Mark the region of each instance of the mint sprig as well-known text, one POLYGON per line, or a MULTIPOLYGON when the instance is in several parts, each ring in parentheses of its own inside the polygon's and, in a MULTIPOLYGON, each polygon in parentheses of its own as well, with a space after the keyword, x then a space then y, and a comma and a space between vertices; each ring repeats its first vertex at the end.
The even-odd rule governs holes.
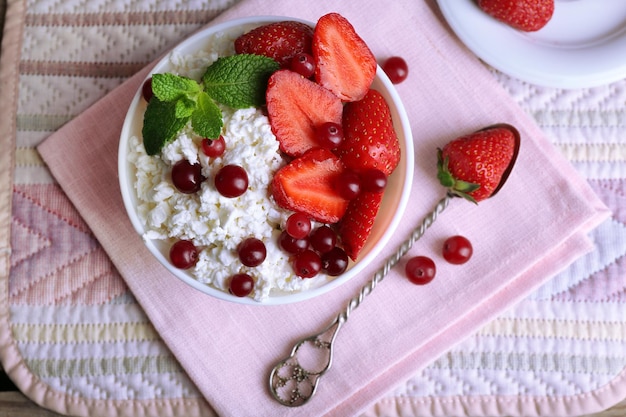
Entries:
POLYGON ((164 145, 172 141, 190 120, 193 131, 200 136, 215 139, 220 136, 223 125, 222 113, 216 102, 237 109, 263 105, 265 101, 265 92, 268 80, 272 73, 280 68, 276 61, 263 56, 242 54, 219 59, 209 66, 202 78, 202 84, 192 79, 170 73, 156 74, 152 75, 152 89, 155 96, 149 101, 144 117, 142 132, 145 148, 148 155, 157 155, 164 145))

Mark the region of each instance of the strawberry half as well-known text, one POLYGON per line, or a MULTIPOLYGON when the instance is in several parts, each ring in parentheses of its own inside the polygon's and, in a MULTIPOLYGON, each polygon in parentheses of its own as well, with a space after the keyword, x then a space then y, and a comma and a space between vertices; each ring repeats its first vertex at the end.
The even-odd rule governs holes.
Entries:
POLYGON ((347 210, 339 224, 338 231, 344 250, 351 260, 355 261, 363 248, 372 230, 376 216, 379 210, 383 196, 383 192, 364 192, 351 201, 347 210))
POLYGON ((475 203, 479 202, 496 194, 506 181, 514 165, 520 147, 520 135, 512 125, 498 124, 453 140, 438 151, 438 178, 443 186, 447 187, 451 193, 465 198, 475 203))
POLYGON ((266 94, 267 110, 272 130, 280 144, 280 149, 289 155, 296 157, 315 147, 319 147, 316 139, 315 128, 326 122, 341 123, 343 107, 341 100, 324 88, 294 72, 287 70, 278 70, 269 78, 266 94))
POLYGON ((243 53, 261 55, 274 59, 280 64, 282 68, 288 68, 294 55, 304 52, 312 55, 312 45, 313 29, 306 24, 295 21, 283 21, 272 23, 258 27, 242 35, 235 40, 235 50, 239 55, 243 53))
POLYGON ((318 21, 313 34, 313 56, 316 64, 315 77, 318 83, 331 91, 344 101, 351 101, 360 100, 367 92, 376 74, 377 64, 375 57, 365 42, 356 32, 353 26, 342 15, 335 13, 331 13, 321 17, 318 21))
POLYGON ((347 167, 357 172, 373 168, 383 171, 387 175, 391 174, 399 163, 401 152, 399 142, 394 128, 390 110, 387 103, 381 93, 375 90, 369 90, 364 98, 358 101, 348 103, 344 106, 343 123, 344 140, 337 149, 337 153, 347 167))
POLYGON ((272 186, 272 194, 277 205, 288 210, 305 213, 315 220, 324 223, 336 223, 342 218, 348 206, 349 201, 341 197, 335 189, 334 184, 337 178, 345 169, 340 159, 327 149, 316 148, 295 159, 285 166, 278 170, 273 179, 272 186))
POLYGON ((536 31, 544 27, 549 21, 553 14, 555 5, 553 0, 478 0, 478 6, 485 12, 495 18, 517 29, 528 32, 536 31))

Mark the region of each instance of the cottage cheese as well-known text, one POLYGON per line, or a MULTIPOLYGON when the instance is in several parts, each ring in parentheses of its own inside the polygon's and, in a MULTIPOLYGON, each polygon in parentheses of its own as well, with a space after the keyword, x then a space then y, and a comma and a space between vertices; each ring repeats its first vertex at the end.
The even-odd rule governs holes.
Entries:
MULTIPOLYGON (((301 279, 294 274, 288 256, 277 245, 277 240, 286 219, 292 213, 279 208, 270 196, 269 187, 274 174, 285 162, 279 153, 278 142, 271 131, 268 118, 257 108, 235 110, 223 107, 225 151, 221 158, 208 158, 201 151, 201 137, 195 135, 188 125, 175 140, 165 146, 159 156, 147 156, 141 138, 131 137, 129 159, 136 168, 135 187, 139 203, 137 211, 146 229, 144 238, 173 242, 179 239, 190 239, 200 250, 199 261, 190 272, 198 281, 223 291, 228 291, 228 278, 237 273, 247 273, 255 278, 255 288, 251 296, 260 302, 275 293, 290 293, 302 291, 325 282, 329 278, 323 274, 311 279, 301 279), (215 190, 213 180, 218 170, 226 164, 235 164, 244 168, 249 178, 249 189, 238 198, 226 198, 215 190), (182 159, 201 163, 203 175, 207 178, 197 194, 184 194, 177 191, 170 178, 171 167, 182 159), (248 237, 256 237, 266 243, 267 259, 259 266, 252 268, 241 265, 236 252, 237 245, 248 237)), ((199 79, 207 66, 217 58, 218 54, 202 52, 188 57, 181 56, 174 52, 170 58, 180 74, 199 79)))

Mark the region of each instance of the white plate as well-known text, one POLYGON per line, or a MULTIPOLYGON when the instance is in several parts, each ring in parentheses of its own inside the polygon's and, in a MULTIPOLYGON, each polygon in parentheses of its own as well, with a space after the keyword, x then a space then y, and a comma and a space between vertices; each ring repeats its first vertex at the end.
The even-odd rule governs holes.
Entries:
POLYGON ((537 32, 522 32, 496 20, 479 9, 475 0, 437 0, 447 22, 465 45, 487 64, 509 75, 534 84, 560 88, 586 88, 610 83, 626 77, 626 0, 556 0, 554 14, 546 26, 537 32))

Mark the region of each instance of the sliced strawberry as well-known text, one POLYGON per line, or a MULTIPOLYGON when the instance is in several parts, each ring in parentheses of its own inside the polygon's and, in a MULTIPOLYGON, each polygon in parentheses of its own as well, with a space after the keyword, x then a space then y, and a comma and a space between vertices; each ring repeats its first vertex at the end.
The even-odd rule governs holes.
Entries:
POLYGON ((339 224, 338 233, 345 252, 352 260, 356 260, 371 233, 383 196, 383 192, 364 192, 351 201, 347 210, 339 224))
POLYGON ((345 169, 338 157, 328 150, 316 147, 277 171, 272 181, 272 194, 277 205, 288 210, 305 213, 315 220, 324 223, 336 223, 343 217, 348 205, 348 201, 340 196, 335 189, 334 184, 337 178, 345 169))
POLYGON ((343 123, 344 141, 338 148, 337 153, 347 167, 357 172, 368 169, 375 168, 389 175, 395 169, 399 162, 401 153, 398 139, 392 121, 390 110, 383 96, 377 90, 369 90, 362 100, 349 103, 344 106, 343 123))
POLYGON ((530 32, 536 31, 544 27, 549 21, 553 14, 555 5, 554 0, 517 0, 513 1, 493 0, 478 0, 479 7, 485 12, 495 18, 519 30, 530 32))
POLYGON ((331 91, 344 101, 351 101, 360 100, 366 93, 371 85, 376 73, 377 63, 374 55, 365 42, 356 32, 354 28, 349 21, 338 13, 330 13, 319 18, 315 28, 313 38, 313 56, 316 64, 315 77, 318 83, 331 91))
POLYGON ((283 21, 260 26, 242 35, 235 40, 235 51, 239 54, 246 53, 266 56, 275 60, 280 64, 282 68, 288 68, 293 56, 302 52, 312 54, 312 43, 313 29, 309 26, 303 23, 294 21, 283 21))
POLYGON ((341 100, 324 88, 294 72, 287 70, 279 70, 270 77, 266 93, 267 109, 272 130, 280 143, 280 149, 289 155, 297 157, 309 150, 319 146, 316 139, 315 128, 326 122, 341 123, 343 107, 341 100))

